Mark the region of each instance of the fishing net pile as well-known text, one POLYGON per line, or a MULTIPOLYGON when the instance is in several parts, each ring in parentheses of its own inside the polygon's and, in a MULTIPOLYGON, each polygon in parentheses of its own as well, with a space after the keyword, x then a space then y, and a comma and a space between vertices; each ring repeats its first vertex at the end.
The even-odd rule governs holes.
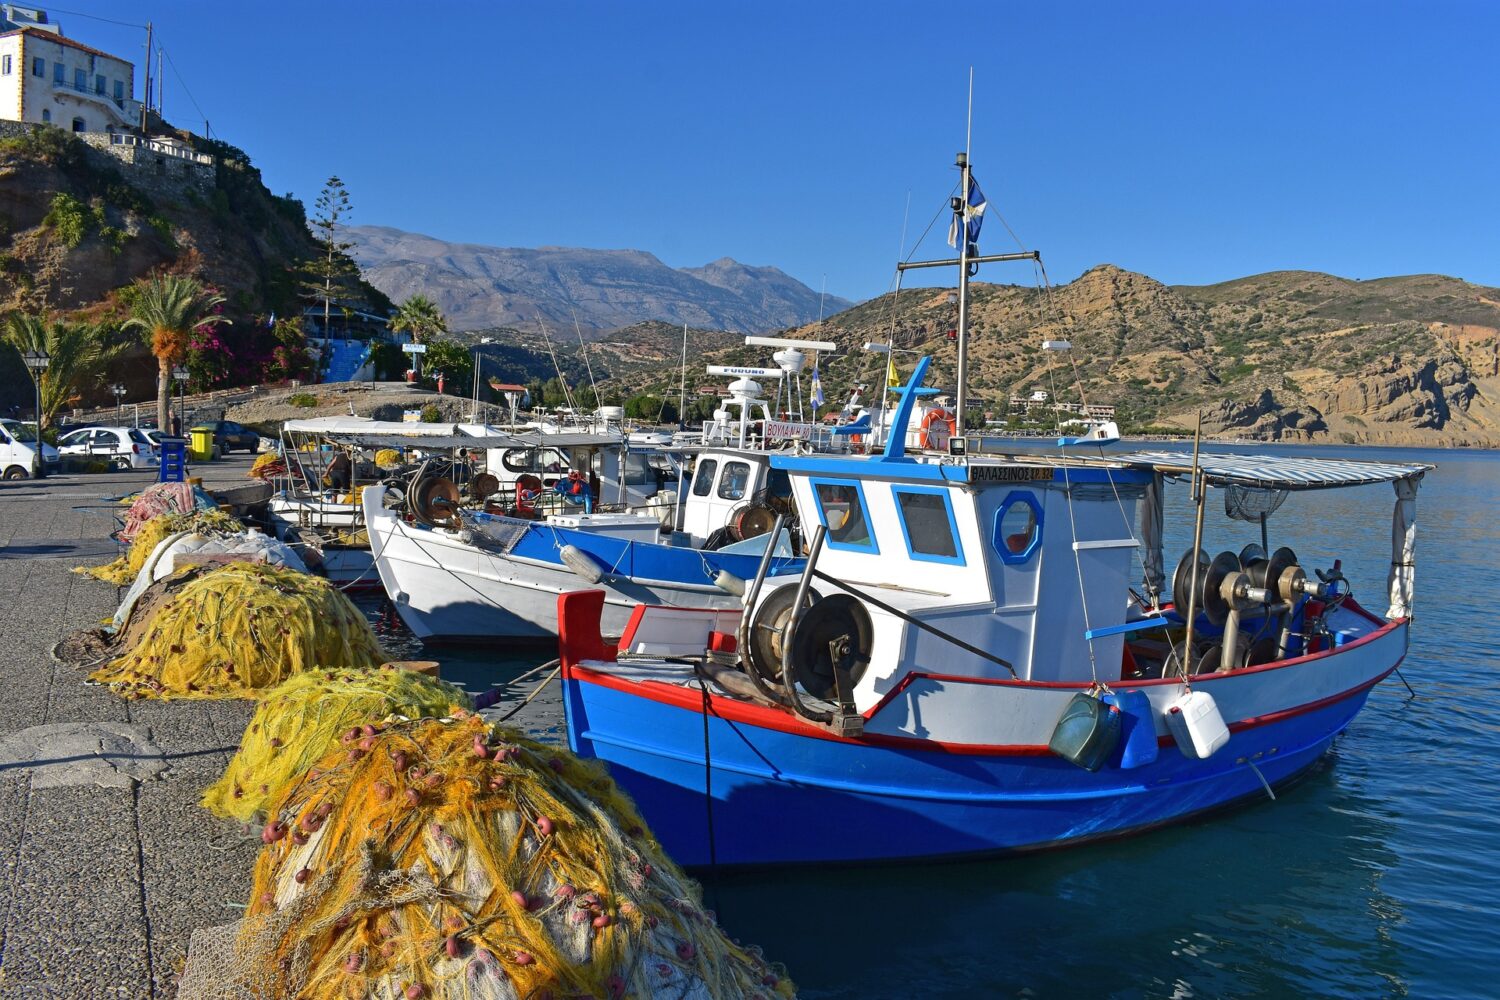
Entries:
POLYGON ((145 522, 133 533, 126 552, 110 563, 97 567, 78 567, 74 570, 118 586, 128 585, 134 580, 158 544, 172 534, 185 531, 216 537, 243 532, 245 527, 234 517, 215 508, 204 508, 178 512, 162 513, 145 522))
POLYGON ((336 749, 272 802, 247 913, 229 964, 216 977, 216 988, 253 996, 468 1000, 667 997, 718 1000, 793 996, 793 985, 755 951, 730 941, 703 908, 698 890, 662 852, 631 804, 600 768, 460 713, 455 718, 350 728, 336 749))
POLYGON ((138 641, 123 654, 90 675, 125 697, 188 698, 252 697, 298 673, 332 665, 354 669, 372 668, 387 660, 365 618, 343 593, 322 578, 265 564, 236 562, 198 575, 162 602, 141 625, 138 641))
POLYGON ((287 473, 287 464, 284 458, 276 451, 261 452, 256 458, 251 468, 246 474, 247 478, 254 478, 264 480, 285 477, 287 473))
POLYGON ((133 499, 125 517, 125 526, 115 535, 118 540, 125 543, 132 542, 136 535, 147 522, 163 514, 191 512, 198 509, 212 509, 217 507, 216 502, 205 492, 189 483, 159 483, 145 489, 133 499))
POLYGON ((400 452, 394 449, 384 448, 376 451, 374 458, 374 464, 380 469, 389 471, 398 468, 404 464, 404 460, 400 452))
POLYGON ((353 728, 399 716, 410 718, 441 717, 472 706, 470 698, 458 688, 420 673, 387 665, 372 671, 320 670, 298 674, 265 693, 243 737, 241 745, 222 777, 205 791, 201 804, 216 815, 249 821, 294 780, 305 774, 319 759, 338 746, 339 736, 353 728))

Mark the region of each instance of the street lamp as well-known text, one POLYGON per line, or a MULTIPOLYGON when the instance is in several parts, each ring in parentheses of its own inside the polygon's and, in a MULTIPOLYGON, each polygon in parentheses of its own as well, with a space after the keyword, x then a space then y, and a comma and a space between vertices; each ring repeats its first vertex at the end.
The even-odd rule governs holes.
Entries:
POLYGON ((41 378, 50 361, 50 356, 44 349, 23 352, 23 361, 34 381, 36 406, 35 410, 36 420, 35 446, 36 460, 35 478, 45 478, 46 473, 45 469, 44 444, 42 434, 41 378))
POLYGON ((478 423, 478 396, 482 365, 484 357, 482 347, 494 342, 493 338, 484 337, 470 350, 474 355, 473 406, 470 417, 470 422, 478 423))
POLYGON ((122 400, 127 391, 124 385, 116 383, 111 386, 111 392, 116 396, 117 410, 117 421, 122 416, 122 400))
MULTIPOLYGON (((185 422, 185 387, 189 377, 189 371, 184 366, 175 366, 172 371, 172 377, 177 382, 179 399, 178 412, 178 435, 184 429, 181 425, 185 422)), ((161 429, 165 434, 166 428, 161 429)))

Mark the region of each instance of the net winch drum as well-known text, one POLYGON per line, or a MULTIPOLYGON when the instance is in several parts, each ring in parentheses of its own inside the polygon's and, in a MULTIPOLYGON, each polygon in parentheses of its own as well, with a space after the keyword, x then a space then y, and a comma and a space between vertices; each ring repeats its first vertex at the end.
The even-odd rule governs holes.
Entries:
POLYGON ((1108 704, 1091 692, 1078 692, 1069 701, 1058 721, 1048 744, 1049 750, 1066 760, 1089 771, 1097 771, 1114 755, 1122 734, 1122 714, 1118 705, 1108 704))
POLYGON ((869 665, 873 643, 873 625, 863 603, 850 594, 835 594, 815 603, 804 611, 788 644, 782 644, 790 657, 794 678, 813 697, 836 702, 846 711, 854 711, 853 690, 869 665))
POLYGON ((457 526, 460 497, 459 490, 452 480, 442 477, 431 477, 419 480, 409 494, 410 509, 416 519, 425 525, 441 528, 457 526))
POLYGON ((476 501, 481 501, 497 492, 499 488, 499 482, 497 477, 490 473, 480 473, 472 478, 468 485, 468 490, 470 498, 476 501))
MULTIPOLYGON (((756 676, 775 692, 783 689, 782 666, 787 640, 785 630, 791 619, 797 589, 796 585, 785 585, 774 590, 756 606, 750 618, 749 639, 744 650, 746 670, 753 670, 756 676)), ((810 608, 822 600, 821 593, 809 587, 803 608, 810 608)))

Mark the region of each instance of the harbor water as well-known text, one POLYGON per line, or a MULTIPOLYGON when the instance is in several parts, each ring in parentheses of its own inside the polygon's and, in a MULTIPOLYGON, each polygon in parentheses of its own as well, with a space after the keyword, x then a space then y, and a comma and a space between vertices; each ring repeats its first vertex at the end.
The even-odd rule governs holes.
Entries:
MULTIPOLYGON (((1394 675, 1374 690, 1364 711, 1305 780, 1266 799, 1183 825, 1103 844, 984 862, 702 874, 707 900, 729 932, 785 964, 806 998, 1073 997, 1479 997, 1500 995, 1492 964, 1500 916, 1500 706, 1495 679, 1500 659, 1500 452, 1268 446, 1273 453, 1435 463, 1419 494, 1416 608, 1410 651, 1401 671, 1415 695, 1394 675)), ((1340 558, 1358 601, 1383 613, 1394 493, 1383 485, 1291 495, 1270 521, 1270 545, 1292 544, 1304 566, 1327 567, 1340 558)), ((535 649, 507 653, 439 650, 445 674, 476 690, 520 673, 554 654, 535 649)), ((1259 540, 1259 526, 1227 520, 1219 493, 1211 493, 1203 547, 1211 554, 1259 540)), ((1186 488, 1169 489, 1167 572, 1191 542, 1186 488)), ((543 739, 562 739, 555 701, 526 727, 543 739)), ((399 627, 386 627, 387 642, 401 643, 399 627)))

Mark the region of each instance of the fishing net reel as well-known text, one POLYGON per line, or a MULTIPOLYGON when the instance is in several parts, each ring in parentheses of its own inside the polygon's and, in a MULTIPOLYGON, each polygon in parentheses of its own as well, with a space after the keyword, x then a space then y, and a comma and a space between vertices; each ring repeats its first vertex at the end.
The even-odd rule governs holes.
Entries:
POLYGON ((805 718, 832 726, 845 735, 858 735, 864 721, 857 712, 852 693, 869 666, 873 645, 873 624, 862 602, 847 593, 824 597, 811 587, 806 590, 801 607, 797 608, 797 586, 785 585, 772 592, 751 614, 743 666, 756 682, 779 703, 790 704, 805 718), (803 704, 801 693, 836 706, 834 713, 803 704))
POLYGON ((407 494, 408 511, 416 521, 434 528, 458 528, 461 522, 460 511, 461 495, 456 484, 446 477, 431 476, 418 479, 407 494))
MULTIPOLYGON (((1211 559, 1200 549, 1190 549, 1181 557, 1173 577, 1172 592, 1177 613, 1186 617, 1190 608, 1203 615, 1211 625, 1222 627, 1222 636, 1190 651, 1180 642, 1173 651, 1179 662, 1186 662, 1191 651, 1195 673, 1223 672, 1284 658, 1291 635, 1291 612, 1303 596, 1329 600, 1338 596, 1338 587, 1325 580, 1310 580, 1298 563, 1296 552, 1283 546, 1267 557, 1260 545, 1251 544, 1238 554, 1224 550, 1211 559), (1240 624, 1244 614, 1263 614, 1264 623, 1254 636, 1241 635, 1240 624)), ((1332 610, 1325 604, 1319 623, 1332 610)))

